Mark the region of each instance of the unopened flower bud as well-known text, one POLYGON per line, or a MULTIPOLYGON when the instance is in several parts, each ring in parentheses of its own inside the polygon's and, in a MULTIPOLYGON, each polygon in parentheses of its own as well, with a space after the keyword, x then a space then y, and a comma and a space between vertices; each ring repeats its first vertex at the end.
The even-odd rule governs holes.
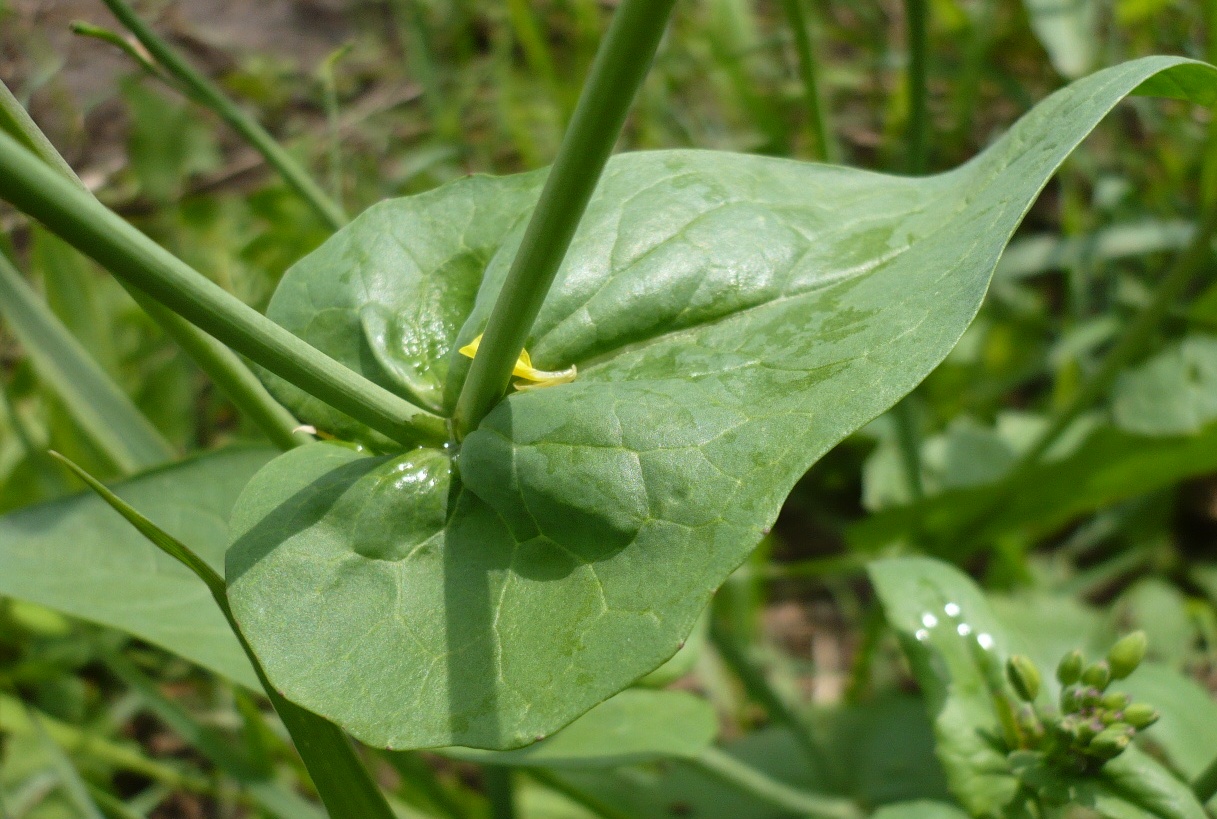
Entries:
POLYGON ((1038 695, 1041 683, 1040 674, 1034 663, 1024 655, 1013 655, 1007 662, 1006 671, 1007 677, 1019 698, 1027 702, 1033 702, 1038 695))
POLYGON ((1109 651, 1108 656, 1111 678, 1117 680, 1123 679, 1130 675, 1139 665, 1144 658, 1148 644, 1148 639, 1144 631, 1138 630, 1127 635, 1116 642, 1109 651))
POLYGON ((1100 701, 1102 706, 1113 711, 1121 711, 1130 703, 1131 698, 1128 694, 1120 692, 1109 692, 1104 695, 1100 701))
POLYGON ((1077 719, 1073 716, 1065 716, 1055 724, 1055 728, 1059 736, 1066 745, 1071 745, 1078 741, 1079 731, 1079 724, 1077 719))
POLYGON ((1079 699, 1083 708, 1093 708, 1100 705, 1102 696, 1102 692, 1097 688, 1090 686, 1082 689, 1079 694, 1079 699))
POLYGON ((1082 682, 1101 691, 1105 690, 1111 679, 1111 671, 1106 661, 1100 661, 1087 667, 1083 672, 1081 678, 1082 682))
POLYGON ((1126 749, 1130 743, 1131 739, 1126 726, 1118 724, 1105 729, 1094 737, 1087 746, 1087 752, 1092 755, 1104 760, 1112 759, 1126 749))
POLYGON ((1144 729, 1155 723, 1160 717, 1159 712, 1152 706, 1146 703, 1133 703, 1125 708, 1123 712, 1123 721, 1137 729, 1144 729))
POLYGON ((1057 678, 1062 686, 1069 686, 1079 681, 1085 664, 1085 658, 1080 650, 1075 649, 1063 657, 1058 666, 1056 672, 1057 678))
POLYGON ((1079 722, 1077 734, 1079 741, 1083 744, 1089 743, 1092 739, 1107 728, 1102 722, 1096 719, 1092 719, 1079 722))
POLYGON ((1080 709, 1082 704, 1081 699, 1081 693, 1082 689, 1076 684, 1071 684, 1062 689, 1060 700, 1061 711, 1066 714, 1074 713, 1080 709))

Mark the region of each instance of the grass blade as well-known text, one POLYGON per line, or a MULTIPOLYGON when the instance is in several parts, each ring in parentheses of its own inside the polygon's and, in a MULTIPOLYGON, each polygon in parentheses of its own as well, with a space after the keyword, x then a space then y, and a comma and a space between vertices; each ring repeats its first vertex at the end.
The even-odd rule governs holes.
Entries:
POLYGON ((90 796, 88 787, 64 751, 49 735, 36 713, 27 709, 27 714, 36 735, 45 752, 51 760, 53 769, 60 783, 61 789, 75 807, 83 819, 106 819, 90 796))
POLYGON ((163 40, 122 0, 103 0, 111 12, 147 51, 156 64, 175 81, 174 85, 191 99, 212 110, 257 150, 282 177, 332 229, 337 229, 346 224, 348 218, 341 205, 331 199, 302 166, 255 120, 247 114, 215 84, 196 70, 163 40))
POLYGON ((829 125, 807 18, 803 6, 804 0, 783 0, 783 6, 795 43, 810 129, 814 143, 813 157, 822 161, 837 162, 839 158, 839 149, 834 139, 829 125))
POLYGON ((137 693, 152 712, 173 731, 216 765, 220 770, 240 783, 263 809, 280 819, 322 819, 323 815, 312 805, 287 790, 273 779, 273 772, 250 760, 217 732, 201 724, 176 703, 160 692, 153 681, 146 676, 130 661, 118 654, 105 657, 105 665, 130 688, 137 693))
POLYGON ((33 361, 38 374, 59 396, 68 410, 99 448, 124 472, 132 473, 175 458, 173 448, 89 355, 30 287, 8 258, 0 254, 0 313, 33 361))

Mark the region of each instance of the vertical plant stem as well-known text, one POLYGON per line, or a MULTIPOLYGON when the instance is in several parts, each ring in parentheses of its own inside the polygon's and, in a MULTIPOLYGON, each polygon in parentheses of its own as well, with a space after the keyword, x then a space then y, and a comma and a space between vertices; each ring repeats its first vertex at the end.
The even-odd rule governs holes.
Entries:
POLYGON ((0 134, 0 195, 119 277, 209 334, 274 373, 391 438, 409 446, 424 440, 439 441, 448 437, 445 422, 343 366, 251 308, 198 273, 123 220, 82 189, 62 177, 6 134, 0 134))
POLYGON ((927 102, 928 60, 928 0, 904 0, 907 43, 907 59, 906 88, 908 108, 908 124, 906 154, 908 172, 915 175, 924 173, 927 167, 928 137, 929 128, 927 102))
POLYGON ((145 23, 124 0, 103 0, 115 17, 132 34, 189 98, 213 111, 257 150, 267 161, 331 228, 336 229, 346 224, 348 218, 342 207, 328 196, 321 187, 297 161, 255 120, 247 114, 214 83, 196 70, 145 23))
POLYGON ((458 398, 454 416, 458 437, 472 430, 504 394, 513 368, 562 261, 624 123, 627 111, 650 67, 675 0, 622 0, 605 35, 554 163, 505 282, 495 304, 480 346, 458 398))
POLYGON ((916 411, 910 394, 893 407, 897 443, 909 493, 913 503, 920 502, 924 497, 924 488, 922 476, 921 447, 921 438, 916 411))
POLYGON ((824 101, 808 20, 803 7, 804 0, 781 0, 795 44, 811 133, 814 141, 813 158, 829 162, 837 162, 839 158, 839 149, 832 134, 824 101))
POLYGON ((762 772, 743 763, 717 748, 711 747, 705 749, 689 762, 709 775, 783 811, 815 819, 861 819, 862 813, 856 805, 849 800, 808 793, 792 787, 762 772))
POLYGON ((341 145, 340 108, 338 94, 336 68, 338 63, 351 47, 349 43, 337 49, 324 59, 319 71, 322 87, 327 123, 328 151, 331 196, 338 207, 342 207, 344 179, 341 145))
POLYGON ((485 791, 490 805, 490 813, 491 819, 515 819, 516 815, 515 802, 515 793, 512 770, 508 767, 493 765, 486 765, 482 768, 485 791))

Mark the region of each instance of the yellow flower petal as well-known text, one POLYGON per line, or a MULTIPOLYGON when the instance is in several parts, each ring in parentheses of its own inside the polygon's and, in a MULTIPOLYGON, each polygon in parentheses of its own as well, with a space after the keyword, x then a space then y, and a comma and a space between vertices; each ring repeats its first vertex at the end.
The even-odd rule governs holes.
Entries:
MULTIPOLYGON (((527 351, 523 349, 513 369, 513 375, 525 382, 516 382, 514 386, 518 390, 525 390, 558 385, 572 382, 577 377, 577 368, 573 365, 566 369, 558 371, 546 371, 535 368, 527 351)), ((470 343, 459 349, 459 353, 471 359, 475 356, 483 336, 479 335, 470 343)))

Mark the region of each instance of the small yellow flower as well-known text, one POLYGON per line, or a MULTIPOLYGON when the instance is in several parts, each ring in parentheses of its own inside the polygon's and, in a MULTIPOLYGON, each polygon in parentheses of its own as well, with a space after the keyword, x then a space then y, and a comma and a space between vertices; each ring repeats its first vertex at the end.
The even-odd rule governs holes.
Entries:
MULTIPOLYGON (((574 365, 561 371, 546 371, 538 369, 533 366, 527 350, 522 350, 513 370, 513 375, 524 380, 514 383, 516 389, 522 391, 558 385, 572 382, 577 377, 577 369, 574 365)), ((480 335, 470 343, 459 349, 459 353, 471 359, 476 355, 482 336, 480 335)))

